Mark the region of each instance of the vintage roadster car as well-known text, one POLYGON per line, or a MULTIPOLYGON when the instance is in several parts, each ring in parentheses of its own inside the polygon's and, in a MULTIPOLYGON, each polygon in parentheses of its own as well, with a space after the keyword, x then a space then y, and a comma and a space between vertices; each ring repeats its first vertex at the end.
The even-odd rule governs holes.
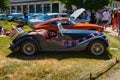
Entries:
POLYGON ((19 52, 23 53, 27 55, 32 55, 37 53, 41 51, 79 51, 88 50, 90 54, 91 53, 95 55, 101 55, 106 52, 107 47, 109 46, 109 42, 106 36, 102 33, 97 31, 83 30, 67 29, 63 29, 62 25, 60 24, 58 24, 58 27, 59 31, 56 37, 55 35, 54 37, 49 34, 49 31, 42 29, 36 31, 32 31, 27 33, 25 32, 20 28, 15 29, 14 31, 9 34, 9 38, 10 36, 12 40, 13 40, 11 46, 10 44, 10 49, 14 52, 19 52))

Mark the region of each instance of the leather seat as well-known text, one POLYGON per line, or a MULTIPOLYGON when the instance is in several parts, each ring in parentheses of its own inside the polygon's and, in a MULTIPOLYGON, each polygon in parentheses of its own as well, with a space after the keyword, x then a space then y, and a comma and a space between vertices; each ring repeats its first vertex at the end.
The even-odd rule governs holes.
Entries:
POLYGON ((27 33, 30 35, 37 35, 37 34, 41 35, 47 39, 49 39, 49 31, 48 31, 44 29, 39 29, 41 30, 37 30, 27 33))

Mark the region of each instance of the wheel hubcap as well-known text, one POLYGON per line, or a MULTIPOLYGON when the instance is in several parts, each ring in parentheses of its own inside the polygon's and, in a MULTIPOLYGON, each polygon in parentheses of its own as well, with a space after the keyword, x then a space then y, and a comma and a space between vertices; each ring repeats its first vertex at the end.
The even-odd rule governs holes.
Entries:
POLYGON ((92 45, 91 50, 93 54, 98 55, 102 54, 104 51, 104 46, 100 43, 96 43, 92 45))
POLYGON ((26 43, 23 47, 23 50, 25 54, 29 55, 34 54, 35 50, 35 49, 34 45, 30 43, 26 43))
POLYGON ((32 50, 32 46, 26 46, 26 50, 29 52, 33 51, 32 50))

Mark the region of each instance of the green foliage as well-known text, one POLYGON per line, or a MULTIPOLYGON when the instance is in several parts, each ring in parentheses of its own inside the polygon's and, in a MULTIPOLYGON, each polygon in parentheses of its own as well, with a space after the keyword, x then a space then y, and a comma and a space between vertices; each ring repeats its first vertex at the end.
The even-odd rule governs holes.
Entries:
POLYGON ((7 0, 0 0, 0 10, 1 8, 4 12, 7 8, 8 10, 9 5, 9 1, 7 0))
POLYGON ((98 10, 96 9, 104 8, 105 5, 106 7, 109 3, 109 0, 86 0, 86 2, 85 2, 83 7, 85 7, 87 9, 93 9, 98 10))
POLYGON ((57 1, 62 2, 60 3, 65 4, 65 8, 70 9, 71 9, 73 4, 73 0, 51 0, 52 2, 57 1))
POLYGON ((120 0, 114 0, 116 1, 120 1, 120 0))
POLYGON ((109 2, 113 1, 111 0, 50 0, 53 1, 59 1, 64 4, 66 5, 64 6, 68 9, 71 8, 72 5, 74 5, 78 8, 81 8, 82 7, 86 9, 95 9, 96 10, 102 8, 107 5, 109 4, 109 2))

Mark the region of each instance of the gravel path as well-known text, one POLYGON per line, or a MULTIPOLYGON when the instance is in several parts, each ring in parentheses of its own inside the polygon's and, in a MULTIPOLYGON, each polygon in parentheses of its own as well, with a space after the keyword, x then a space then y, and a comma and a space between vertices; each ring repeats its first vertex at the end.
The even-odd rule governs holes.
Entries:
POLYGON ((120 70, 116 70, 118 71, 114 71, 116 72, 109 75, 109 76, 104 79, 105 80, 120 80, 120 70))
POLYGON ((112 31, 112 28, 111 27, 107 27, 107 29, 105 31, 110 33, 111 34, 115 36, 119 36, 118 35, 117 31, 112 31))

